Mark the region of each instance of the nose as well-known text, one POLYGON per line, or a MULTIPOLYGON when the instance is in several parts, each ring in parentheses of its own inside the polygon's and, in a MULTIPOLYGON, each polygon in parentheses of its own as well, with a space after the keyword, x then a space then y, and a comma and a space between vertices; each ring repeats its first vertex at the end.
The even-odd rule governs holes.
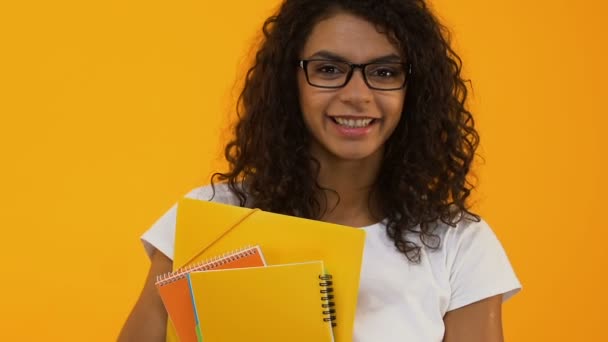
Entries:
POLYGON ((339 97, 341 101, 348 103, 358 104, 363 103, 367 103, 371 101, 373 95, 371 90, 366 83, 364 79, 363 72, 360 68, 356 68, 347 84, 342 88, 341 87, 339 97))

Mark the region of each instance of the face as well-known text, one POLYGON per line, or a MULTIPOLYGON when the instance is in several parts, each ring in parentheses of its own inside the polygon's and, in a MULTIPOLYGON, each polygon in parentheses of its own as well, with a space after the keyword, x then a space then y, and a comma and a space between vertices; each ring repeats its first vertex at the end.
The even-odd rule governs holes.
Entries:
MULTIPOLYGON (((355 69, 351 79, 344 87, 335 89, 318 88, 309 84, 301 67, 298 71, 299 96, 303 118, 313 138, 311 148, 312 155, 321 160, 332 158, 340 161, 369 159, 380 160, 384 145, 398 124, 404 105, 405 89, 385 91, 370 89, 365 82, 361 69, 355 69)), ((362 18, 344 12, 340 12, 317 23, 307 40, 300 55, 301 59, 336 59, 352 63, 361 64, 388 58, 397 62, 405 62, 401 57, 399 51, 389 40, 386 34, 379 32, 373 24, 362 18)), ((331 73, 335 69, 328 69, 331 73)))

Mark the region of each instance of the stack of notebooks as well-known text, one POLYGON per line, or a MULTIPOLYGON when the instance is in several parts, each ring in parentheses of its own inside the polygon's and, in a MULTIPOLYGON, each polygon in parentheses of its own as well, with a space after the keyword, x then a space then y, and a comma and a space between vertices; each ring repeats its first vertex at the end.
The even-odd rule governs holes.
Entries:
POLYGON ((174 272, 158 277, 156 285, 169 315, 167 341, 197 342, 238 341, 352 341, 352 336, 365 234, 363 230, 240 207, 184 198, 178 205, 174 266, 174 272))

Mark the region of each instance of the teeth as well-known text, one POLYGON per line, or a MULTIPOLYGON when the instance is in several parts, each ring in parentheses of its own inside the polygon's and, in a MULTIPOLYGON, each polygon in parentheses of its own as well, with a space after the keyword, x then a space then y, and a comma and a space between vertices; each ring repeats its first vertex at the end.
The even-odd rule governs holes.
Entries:
POLYGON ((356 119, 358 120, 340 118, 338 117, 334 117, 335 121, 339 124, 350 128, 360 128, 368 126, 373 120, 374 119, 356 119))

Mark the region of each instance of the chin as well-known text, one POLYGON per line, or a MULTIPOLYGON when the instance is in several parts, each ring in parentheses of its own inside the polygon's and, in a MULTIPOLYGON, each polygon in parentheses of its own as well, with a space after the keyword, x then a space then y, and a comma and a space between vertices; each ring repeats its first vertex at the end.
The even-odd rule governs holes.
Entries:
POLYGON ((368 159, 375 159, 374 157, 379 153, 379 149, 371 150, 363 150, 359 149, 354 151, 334 151, 334 156, 339 159, 346 161, 362 161, 368 159))
POLYGON ((329 141, 322 143, 317 140, 314 140, 311 147, 312 155, 322 160, 337 162, 345 161, 363 161, 368 160, 378 162, 378 156, 382 154, 383 148, 377 144, 349 142, 345 144, 341 143, 334 143, 329 141))

